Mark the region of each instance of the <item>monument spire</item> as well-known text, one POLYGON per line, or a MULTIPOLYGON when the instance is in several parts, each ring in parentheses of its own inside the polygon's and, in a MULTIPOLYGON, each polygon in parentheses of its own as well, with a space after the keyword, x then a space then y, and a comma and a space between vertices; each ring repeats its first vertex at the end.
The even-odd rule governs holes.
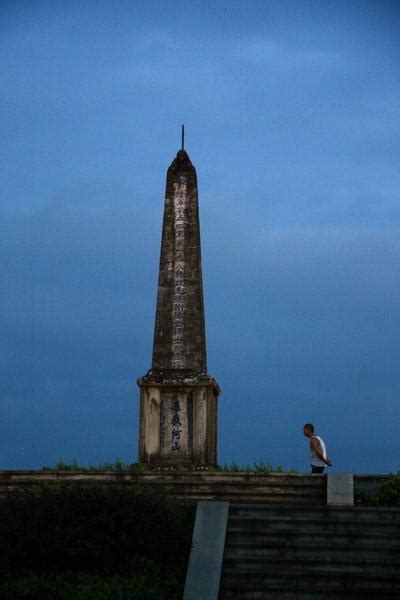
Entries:
POLYGON ((184 125, 182 125, 182 146, 167 171, 166 188, 161 247, 152 365, 150 371, 138 381, 141 391, 140 439, 139 460, 151 464, 216 464, 216 414, 219 386, 207 373, 200 237, 197 178, 196 171, 184 147, 184 125))
POLYGON ((204 319, 198 200, 196 171, 186 151, 181 149, 167 171, 166 193, 161 248, 156 316, 153 351, 152 370, 189 370, 197 373, 206 371, 206 349, 204 319))

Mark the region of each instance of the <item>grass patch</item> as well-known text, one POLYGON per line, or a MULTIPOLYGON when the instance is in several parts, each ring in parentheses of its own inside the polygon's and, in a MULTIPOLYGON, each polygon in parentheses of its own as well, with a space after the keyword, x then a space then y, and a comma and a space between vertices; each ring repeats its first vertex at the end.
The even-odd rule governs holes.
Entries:
POLYGON ((233 461, 230 465, 226 464, 216 469, 220 471, 227 472, 266 473, 284 473, 289 472, 293 473, 296 472, 292 470, 290 471, 285 470, 281 465, 274 466, 269 463, 264 461, 260 461, 259 463, 254 462, 252 465, 247 464, 245 465, 239 465, 233 461))
POLYGON ((71 472, 78 471, 87 472, 91 471, 102 472, 144 472, 149 470, 148 465, 143 463, 136 463, 130 464, 122 462, 117 456, 114 462, 105 463, 101 465, 81 465, 74 457, 68 464, 62 460, 58 461, 52 466, 46 466, 41 469, 44 471, 64 471, 71 472))
MULTIPOLYGON (((101 465, 80 465, 76 459, 72 459, 68 464, 62 460, 58 461, 55 465, 43 467, 42 471, 87 472, 121 472, 130 473, 145 472, 151 470, 147 464, 141 463, 128 464, 123 462, 117 457, 113 463, 105 463, 101 465)), ((274 466, 267 462, 261 461, 258 463, 239 465, 234 461, 232 463, 214 467, 190 466, 170 466, 162 470, 182 472, 203 470, 211 472, 243 472, 248 473, 252 472, 263 473, 295 473, 294 469, 289 471, 280 465, 274 466)))

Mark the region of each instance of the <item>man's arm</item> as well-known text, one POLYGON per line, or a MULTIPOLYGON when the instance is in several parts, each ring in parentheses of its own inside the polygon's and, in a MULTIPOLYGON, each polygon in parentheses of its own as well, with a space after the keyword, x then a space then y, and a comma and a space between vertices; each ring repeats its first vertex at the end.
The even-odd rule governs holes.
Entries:
POLYGON ((329 466, 333 466, 329 458, 327 456, 325 459, 319 448, 319 443, 316 437, 311 439, 311 444, 313 449, 315 453, 323 462, 329 466))

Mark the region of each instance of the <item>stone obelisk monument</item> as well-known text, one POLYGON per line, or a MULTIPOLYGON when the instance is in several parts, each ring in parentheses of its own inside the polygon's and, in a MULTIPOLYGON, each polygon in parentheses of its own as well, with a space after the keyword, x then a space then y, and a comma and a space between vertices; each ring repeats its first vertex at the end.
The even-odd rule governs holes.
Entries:
POLYGON ((198 198, 196 170, 184 148, 184 131, 182 126, 182 146, 167 172, 166 189, 159 274, 152 366, 146 375, 138 380, 140 391, 140 413, 139 460, 152 466, 185 465, 216 465, 217 400, 220 390, 215 380, 207 374, 206 348, 203 299, 198 198))

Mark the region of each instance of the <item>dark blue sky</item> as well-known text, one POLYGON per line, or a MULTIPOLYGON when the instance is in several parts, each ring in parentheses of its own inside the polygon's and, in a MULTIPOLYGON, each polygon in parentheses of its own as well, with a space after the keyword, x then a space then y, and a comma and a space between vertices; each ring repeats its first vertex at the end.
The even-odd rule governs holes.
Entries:
POLYGON ((126 462, 137 461, 138 391, 135 380, 150 368, 166 169, 180 146, 180 123, 186 123, 186 147, 198 172, 209 371, 222 387, 219 409, 219 463, 263 461, 308 471, 308 451, 301 425, 315 421, 338 471, 383 472, 400 470, 400 338, 400 7, 397 2, 237 1, 128 1, 32 2, 4 0, 0 5, 1 253, 0 369, 1 373, 0 468, 38 468, 61 459, 97 464, 119 457, 126 462))

